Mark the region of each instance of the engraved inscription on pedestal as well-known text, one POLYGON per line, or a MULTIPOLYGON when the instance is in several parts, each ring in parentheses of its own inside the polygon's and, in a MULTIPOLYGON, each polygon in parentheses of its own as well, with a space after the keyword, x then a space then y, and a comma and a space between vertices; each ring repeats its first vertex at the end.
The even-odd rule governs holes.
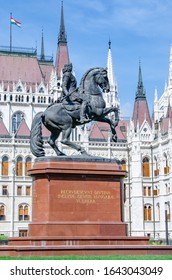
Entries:
POLYGON ((103 191, 85 190, 73 190, 67 189, 65 190, 61 190, 57 196, 58 199, 65 199, 63 200, 69 199, 73 200, 77 203, 88 204, 93 204, 100 203, 101 200, 101 203, 107 203, 107 200, 111 200, 114 199, 114 195, 112 195, 110 191, 103 191))

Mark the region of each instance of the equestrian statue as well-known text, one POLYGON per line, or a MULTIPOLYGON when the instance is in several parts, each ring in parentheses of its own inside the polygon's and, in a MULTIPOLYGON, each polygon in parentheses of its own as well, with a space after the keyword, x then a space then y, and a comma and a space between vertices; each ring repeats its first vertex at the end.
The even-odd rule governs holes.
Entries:
POLYGON ((56 141, 61 133, 62 134, 61 143, 67 145, 81 153, 83 155, 88 155, 84 148, 70 140, 70 136, 72 129, 78 126, 94 121, 104 122, 109 124, 111 129, 112 135, 111 140, 115 142, 117 141, 117 137, 115 128, 118 124, 119 119, 118 114, 118 108, 113 106, 107 109, 103 96, 103 92, 110 90, 106 69, 101 67, 90 68, 84 75, 81 80, 79 88, 78 89, 76 79, 72 73, 72 63, 65 65, 63 69, 62 88, 62 94, 54 103, 48 106, 44 112, 40 112, 36 114, 32 122, 30 146, 32 152, 34 156, 39 157, 45 156, 42 133, 42 123, 51 133, 51 134, 48 140, 49 145, 52 147, 58 156, 63 156, 66 154, 59 150, 56 141), (115 117, 115 121, 105 116, 114 111, 115 117))

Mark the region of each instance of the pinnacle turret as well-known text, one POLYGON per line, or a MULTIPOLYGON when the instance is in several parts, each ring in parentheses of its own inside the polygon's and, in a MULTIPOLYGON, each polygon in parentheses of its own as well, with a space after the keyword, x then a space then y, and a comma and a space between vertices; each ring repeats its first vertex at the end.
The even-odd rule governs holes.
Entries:
POLYGON ((139 60, 139 71, 138 82, 136 94, 136 99, 141 99, 139 100, 146 99, 145 91, 143 86, 142 75, 141 67, 141 63, 139 60))
POLYGON ((42 33, 41 46, 41 58, 40 56, 41 60, 43 60, 45 59, 44 46, 44 40, 43 31, 43 27, 42 29, 42 33))
POLYGON ((133 119, 132 117, 135 127, 135 129, 137 125, 141 126, 145 120, 147 121, 151 128, 151 122, 148 105, 147 103, 145 91, 143 85, 142 77, 141 64, 139 60, 139 69, 138 82, 136 94, 134 107, 133 114, 133 119))
POLYGON ((58 44, 63 44, 61 43, 66 44, 67 44, 67 36, 65 31, 64 18, 63 4, 63 0, 62 2, 61 7, 61 16, 60 25, 60 29, 58 39, 58 44))
POLYGON ((107 106, 111 106, 111 105, 119 107, 118 91, 117 82, 116 82, 114 73, 113 68, 112 55, 111 46, 111 42, 110 39, 108 43, 109 47, 108 52, 107 67, 107 71, 110 87, 110 91, 107 95, 106 101, 107 105, 107 106))

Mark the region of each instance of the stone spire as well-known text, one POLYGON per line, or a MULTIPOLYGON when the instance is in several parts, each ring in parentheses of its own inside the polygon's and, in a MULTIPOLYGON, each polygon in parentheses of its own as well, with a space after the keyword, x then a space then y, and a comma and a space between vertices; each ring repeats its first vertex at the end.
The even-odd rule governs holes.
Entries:
POLYGON ((111 47, 111 43, 110 39, 108 43, 109 47, 108 50, 107 67, 108 77, 110 85, 110 92, 106 94, 105 98, 106 100, 107 107, 112 105, 115 106, 119 107, 118 90, 117 83, 115 79, 113 68, 112 55, 111 47))
POLYGON ((64 64, 68 64, 69 62, 69 58, 67 42, 67 38, 65 30, 64 17, 63 4, 63 0, 61 3, 61 14, 60 25, 60 29, 58 39, 58 43, 56 57, 56 63, 55 65, 58 79, 61 79, 62 71, 64 64))
POLYGON ((141 126, 145 120, 147 121, 151 128, 151 122, 148 105, 147 102, 145 91, 143 85, 142 77, 141 64, 139 60, 139 69, 138 82, 136 94, 134 107, 133 114, 133 118, 132 118, 134 123, 135 129, 137 125, 141 126))
POLYGON ((40 56, 41 60, 45 60, 44 46, 44 40, 43 31, 43 27, 42 29, 42 33, 41 46, 41 58, 40 56))
POLYGON ((64 18, 63 5, 63 0, 61 3, 61 16, 60 25, 60 29, 58 39, 58 44, 67 44, 67 36, 65 32, 64 18))
POLYGON ((139 60, 139 71, 138 82, 136 94, 136 99, 142 100, 146 99, 145 91, 143 86, 142 75, 141 67, 141 63, 139 60))

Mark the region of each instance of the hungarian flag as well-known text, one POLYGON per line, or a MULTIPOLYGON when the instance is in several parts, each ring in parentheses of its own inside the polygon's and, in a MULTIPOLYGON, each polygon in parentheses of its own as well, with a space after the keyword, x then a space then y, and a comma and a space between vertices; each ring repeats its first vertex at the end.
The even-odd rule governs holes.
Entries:
POLYGON ((11 24, 18 25, 16 26, 21 27, 21 22, 20 22, 16 20, 12 17, 10 19, 11 24))

